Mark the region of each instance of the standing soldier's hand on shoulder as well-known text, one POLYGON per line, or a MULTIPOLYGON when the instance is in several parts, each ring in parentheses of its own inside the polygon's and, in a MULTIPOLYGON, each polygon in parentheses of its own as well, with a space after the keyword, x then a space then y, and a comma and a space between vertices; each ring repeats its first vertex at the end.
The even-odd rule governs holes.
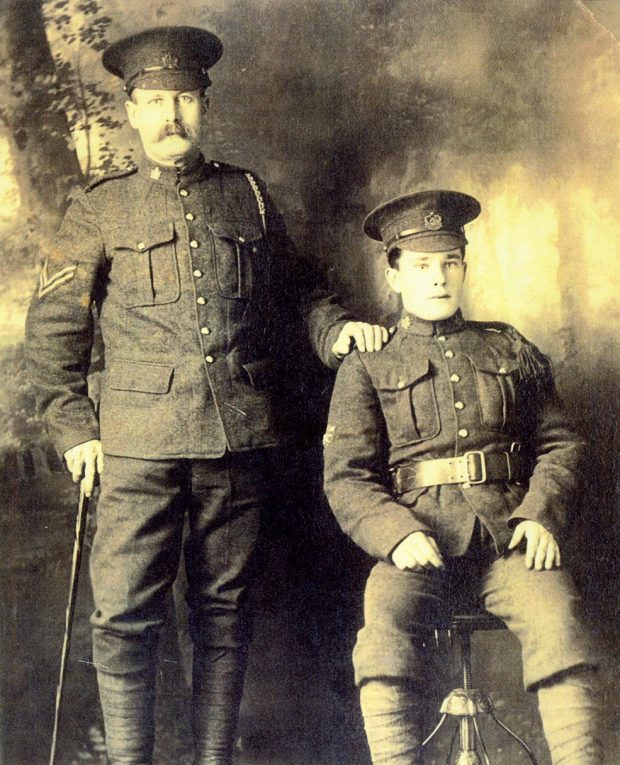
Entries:
POLYGON ((356 347, 362 352, 372 352, 380 350, 387 343, 389 335, 388 331, 385 327, 378 325, 373 325, 363 322, 355 322, 351 321, 344 324, 338 338, 331 349, 334 355, 340 358, 344 357, 356 347))
POLYGON ((93 439, 68 449, 63 455, 74 482, 78 483, 82 480, 85 496, 90 497, 93 491, 96 481, 97 475, 103 472, 104 464, 104 458, 100 440, 93 439))

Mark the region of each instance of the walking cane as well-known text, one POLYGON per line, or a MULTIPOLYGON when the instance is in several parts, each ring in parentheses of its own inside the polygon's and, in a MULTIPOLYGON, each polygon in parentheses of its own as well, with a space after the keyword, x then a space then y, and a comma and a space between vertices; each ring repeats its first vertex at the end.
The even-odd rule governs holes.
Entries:
POLYGON ((62 698, 68 656, 70 649, 71 634, 74 616, 78 585, 79 573, 89 500, 85 494, 83 484, 80 484, 80 489, 76 521, 68 600, 65 621, 65 627, 61 657, 59 679, 56 694, 53 731, 49 765, 56 765, 56 750, 62 698))

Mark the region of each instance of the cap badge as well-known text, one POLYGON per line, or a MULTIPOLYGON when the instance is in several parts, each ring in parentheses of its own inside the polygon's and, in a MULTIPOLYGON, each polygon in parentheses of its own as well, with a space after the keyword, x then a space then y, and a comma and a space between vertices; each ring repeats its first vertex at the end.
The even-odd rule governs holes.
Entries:
POLYGON ((425 216, 424 221, 425 228, 431 230, 437 230, 441 228, 443 224, 443 221, 441 215, 434 211, 433 211, 425 216))
POLYGON ((161 176, 162 172, 160 168, 158 167, 154 167, 150 172, 150 178, 153 180, 158 180, 161 176))
POLYGON ((162 64, 164 68, 171 69, 179 69, 179 58, 169 53, 164 53, 161 58, 162 58, 162 64))

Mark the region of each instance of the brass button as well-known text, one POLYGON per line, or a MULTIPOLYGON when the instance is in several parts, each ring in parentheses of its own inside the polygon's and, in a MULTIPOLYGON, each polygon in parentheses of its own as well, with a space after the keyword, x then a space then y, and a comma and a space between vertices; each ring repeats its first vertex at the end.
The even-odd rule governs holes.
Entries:
POLYGON ((452 374, 450 377, 450 381, 456 383, 460 382, 461 379, 459 375, 457 374, 452 374))
POLYGON ((212 163, 215 168, 219 168, 220 166, 221 165, 217 162, 213 161, 212 163))
POLYGON ((245 242, 245 238, 243 236, 239 236, 238 239, 238 240, 240 243, 244 243, 245 242))
POLYGON ((198 248, 199 246, 199 242, 196 240, 192 240, 189 242, 189 246, 194 249, 198 248))
POLYGON ((443 336, 438 336, 437 340, 440 342, 446 342, 446 337, 442 335, 443 336))
POLYGON ((204 305, 206 304, 206 300, 203 296, 199 296, 197 299, 197 303, 200 305, 204 305))
POLYGON ((189 192, 187 189, 181 188, 179 191, 180 196, 185 197, 189 196, 189 192))
POLYGON ((459 437, 464 438, 468 437, 469 433, 467 429, 463 428, 464 429, 460 429, 458 432, 459 437))
POLYGON ((137 246, 138 250, 143 251, 146 247, 146 246, 145 242, 141 241, 137 243, 137 246))
POLYGON ((397 383, 397 388, 399 389, 403 389, 405 386, 406 385, 404 381, 403 380, 399 380, 397 383))
POLYGON ((214 362, 214 357, 210 355, 207 355, 205 358, 206 362, 210 364, 214 362))
POLYGON ((197 278, 203 277, 202 276, 202 272, 198 269, 197 269, 193 271, 193 276, 197 278))
POLYGON ((505 374, 507 373, 507 369, 504 367, 500 367, 498 371, 499 371, 499 374, 505 374))
POLYGON ((252 247, 252 252, 255 253, 259 252, 258 251, 257 247, 255 246, 252 247))
POLYGON ((194 221, 195 219, 195 215, 190 212, 185 214, 185 219, 189 221, 194 221))
POLYGON ((445 353, 446 358, 453 358, 454 356, 454 352, 451 350, 447 350, 445 353))
POLYGON ((200 332, 202 333, 200 334, 206 335, 210 334, 210 329, 207 327, 201 327, 200 332))
POLYGON ((454 405, 457 410, 461 410, 464 409, 465 404, 461 401, 456 401, 454 405))

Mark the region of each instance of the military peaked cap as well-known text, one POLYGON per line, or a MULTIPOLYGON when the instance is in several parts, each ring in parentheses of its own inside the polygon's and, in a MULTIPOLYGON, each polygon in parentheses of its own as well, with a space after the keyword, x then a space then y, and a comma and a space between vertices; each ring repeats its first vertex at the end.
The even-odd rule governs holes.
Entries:
POLYGON ((364 230, 369 237, 383 242, 387 253, 395 247, 417 251, 430 252, 447 251, 468 244, 464 234, 464 225, 477 217, 481 210, 479 202, 469 195, 454 191, 439 190, 435 191, 424 191, 396 198, 375 208, 365 219, 364 230))
POLYGON ((125 90, 129 92, 136 87, 148 89, 191 90, 208 87, 211 83, 207 70, 219 60, 223 51, 223 45, 217 36, 203 29, 185 26, 163 26, 144 31, 118 41, 103 51, 102 63, 107 70, 125 81, 125 90))

